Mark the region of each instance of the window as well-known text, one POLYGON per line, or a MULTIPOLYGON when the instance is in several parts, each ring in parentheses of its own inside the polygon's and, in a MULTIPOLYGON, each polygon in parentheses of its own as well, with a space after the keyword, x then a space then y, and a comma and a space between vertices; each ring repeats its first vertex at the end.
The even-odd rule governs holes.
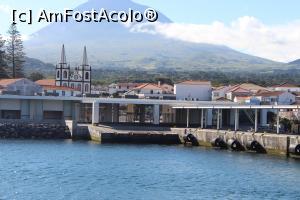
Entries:
POLYGON ((60 78, 60 71, 57 71, 57 78, 60 78))
POLYGON ((150 94, 153 94, 153 90, 150 90, 150 94))
POLYGON ((78 84, 77 87, 77 89, 81 91, 81 84, 78 84))
POLYGON ((65 91, 62 91, 62 96, 65 96, 65 91))
POLYGON ((89 92, 89 85, 87 84, 85 84, 85 92, 89 92))
POLYGON ((63 73, 63 77, 66 78, 68 77, 67 72, 68 71, 64 71, 63 73))
POLYGON ((87 71, 85 74, 85 79, 89 79, 89 73, 87 71))
POLYGON ((71 88, 74 88, 74 83, 71 83, 71 88))
POLYGON ((66 87, 67 87, 67 83, 63 83, 63 86, 66 87))

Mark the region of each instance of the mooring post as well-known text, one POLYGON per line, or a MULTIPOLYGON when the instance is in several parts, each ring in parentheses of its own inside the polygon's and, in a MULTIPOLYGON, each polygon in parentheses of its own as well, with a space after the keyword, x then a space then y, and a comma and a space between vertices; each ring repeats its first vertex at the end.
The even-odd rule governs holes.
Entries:
POLYGON ((287 147, 286 152, 286 156, 289 157, 290 155, 289 149, 290 147, 290 138, 291 137, 287 136, 287 145, 286 143, 287 147))

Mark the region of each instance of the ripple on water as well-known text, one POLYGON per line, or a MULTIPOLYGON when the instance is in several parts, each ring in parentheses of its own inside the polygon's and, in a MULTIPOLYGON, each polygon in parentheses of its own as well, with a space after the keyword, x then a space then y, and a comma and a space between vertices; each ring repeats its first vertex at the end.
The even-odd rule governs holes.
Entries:
POLYGON ((300 199, 298 184, 299 186, 300 162, 263 155, 210 150, 202 148, 185 148, 181 146, 137 145, 103 145, 85 142, 39 141, 27 141, 1 140, 0 163, 0 199, 110 199, 205 199, 300 199))

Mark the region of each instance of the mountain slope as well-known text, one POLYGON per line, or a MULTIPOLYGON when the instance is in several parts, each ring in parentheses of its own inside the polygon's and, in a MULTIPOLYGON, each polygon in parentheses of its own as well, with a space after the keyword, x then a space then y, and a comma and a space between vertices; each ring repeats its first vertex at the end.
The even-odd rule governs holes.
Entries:
MULTIPOLYGON (((30 40, 25 43, 27 51, 27 55, 48 62, 55 63, 59 62, 61 44, 65 44, 67 49, 67 60, 73 65, 79 65, 83 46, 87 44, 89 60, 94 68, 108 68, 117 67, 130 68, 186 70, 247 70, 269 70, 275 68, 282 68, 284 64, 244 54, 233 50, 227 47, 207 44, 197 44, 174 40, 165 38, 161 36, 143 33, 132 32, 128 26, 120 23, 77 23, 73 21, 68 23, 57 23, 51 24, 32 35, 30 40)), ((142 12, 149 7, 137 4, 129 0, 90 0, 74 9, 75 10, 84 11, 94 9, 106 8, 108 10, 127 10, 131 8, 142 12)), ((159 13, 159 21, 163 23, 172 23, 169 19, 161 13, 159 13)))
POLYGON ((45 63, 40 60, 32 58, 26 57, 25 56, 25 61, 24 65, 25 73, 28 74, 32 73, 33 72, 40 72, 46 75, 53 75, 55 71, 55 67, 54 65, 49 63, 45 63))

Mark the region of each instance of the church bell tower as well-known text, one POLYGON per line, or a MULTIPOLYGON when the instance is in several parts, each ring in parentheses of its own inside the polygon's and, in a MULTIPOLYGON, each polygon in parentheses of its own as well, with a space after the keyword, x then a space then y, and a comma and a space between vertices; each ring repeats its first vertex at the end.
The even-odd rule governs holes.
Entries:
POLYGON ((56 86, 62 86, 69 87, 69 82, 70 70, 70 66, 67 64, 66 57, 65 49, 64 44, 62 47, 60 63, 57 65, 56 66, 55 82, 56 86))
POLYGON ((87 53, 86 46, 84 46, 83 57, 81 68, 82 72, 82 93, 85 94, 90 94, 91 92, 91 67, 88 63, 87 53))

